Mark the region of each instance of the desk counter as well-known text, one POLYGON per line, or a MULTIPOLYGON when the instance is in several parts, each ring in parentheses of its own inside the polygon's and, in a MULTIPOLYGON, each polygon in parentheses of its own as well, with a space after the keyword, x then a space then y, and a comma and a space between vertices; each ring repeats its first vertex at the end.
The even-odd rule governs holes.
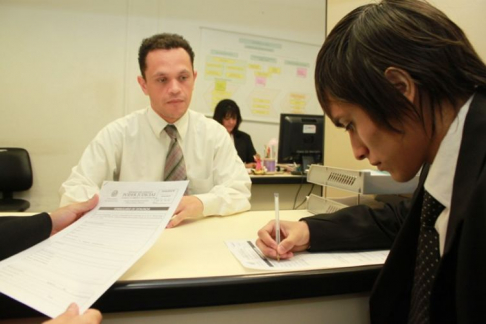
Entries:
POLYGON ((306 209, 306 197, 312 193, 321 197, 322 191, 322 187, 307 183, 307 175, 293 175, 289 173, 277 173, 272 175, 251 175, 252 184, 251 211, 274 210, 273 198, 273 194, 278 192, 280 196, 280 207, 282 210, 301 209, 306 209))
MULTIPOLYGON (((225 245, 225 240, 236 239, 255 239, 259 229, 275 216, 273 212, 261 211, 223 217, 211 217, 189 222, 172 229, 166 229, 150 250, 142 257, 95 303, 94 307, 101 310, 106 318, 110 312, 126 312, 209 306, 215 306, 301 299, 369 292, 381 266, 287 272, 270 272, 244 269, 225 245)), ((0 319, 39 316, 37 312, 1 294, 0 303, 2 307, 0 319)), ((280 211, 281 220, 297 220, 310 214, 306 211, 280 211)), ((361 296, 360 303, 366 305, 367 297, 361 296)))
POLYGON ((303 184, 307 183, 307 175, 293 175, 288 172, 280 172, 274 174, 254 175, 250 175, 251 180, 253 184, 303 184))

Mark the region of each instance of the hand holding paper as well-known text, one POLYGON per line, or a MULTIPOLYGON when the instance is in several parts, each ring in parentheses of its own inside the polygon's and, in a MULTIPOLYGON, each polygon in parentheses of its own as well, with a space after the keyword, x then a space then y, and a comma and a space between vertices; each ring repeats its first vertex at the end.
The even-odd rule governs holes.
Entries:
POLYGON ((74 302, 79 305, 80 313, 85 312, 122 274, 149 249, 162 233, 174 212, 187 186, 188 181, 174 182, 106 182, 101 189, 99 205, 93 210, 64 230, 31 248, 0 262, 0 292, 13 298, 51 317, 55 317, 64 312, 70 303, 74 302))

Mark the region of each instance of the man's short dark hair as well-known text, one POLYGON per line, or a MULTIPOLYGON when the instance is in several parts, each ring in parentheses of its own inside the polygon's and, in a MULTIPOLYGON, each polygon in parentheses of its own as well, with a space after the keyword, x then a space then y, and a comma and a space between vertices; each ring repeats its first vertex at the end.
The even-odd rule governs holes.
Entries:
POLYGON ((139 49, 139 53, 138 58, 140 70, 143 77, 145 79, 146 62, 146 58, 149 52, 160 49, 167 50, 172 49, 183 48, 187 52, 190 57, 192 67, 194 67, 194 59, 195 55, 189 43, 181 36, 176 34, 164 33, 160 33, 162 34, 157 34, 143 40, 141 45, 139 49))

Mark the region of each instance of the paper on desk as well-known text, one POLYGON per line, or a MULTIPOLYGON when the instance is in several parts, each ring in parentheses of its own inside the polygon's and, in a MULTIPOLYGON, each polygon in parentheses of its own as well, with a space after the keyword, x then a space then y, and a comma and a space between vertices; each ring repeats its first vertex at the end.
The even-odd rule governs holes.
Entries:
POLYGON ((187 181, 171 182, 105 182, 100 193, 100 202, 96 208, 64 230, 31 248, 0 262, 0 292, 13 298, 51 317, 55 317, 64 312, 70 302, 77 302, 81 313, 87 309, 137 260, 150 248, 165 228, 174 212, 187 186, 187 181))
POLYGON ((388 254, 388 250, 373 251, 369 252, 319 253, 300 252, 295 254, 291 259, 277 261, 273 259, 265 257, 256 245, 254 240, 233 240, 225 242, 229 249, 242 265, 247 268, 261 270, 303 270, 318 269, 339 268, 372 265, 383 264, 388 254))

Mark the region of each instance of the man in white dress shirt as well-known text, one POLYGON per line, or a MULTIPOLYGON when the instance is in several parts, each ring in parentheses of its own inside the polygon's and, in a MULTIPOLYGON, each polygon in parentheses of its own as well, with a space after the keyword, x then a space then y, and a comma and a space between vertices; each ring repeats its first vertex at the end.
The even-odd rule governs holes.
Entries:
POLYGON ((215 121, 198 112, 189 110, 192 94, 197 73, 194 69, 194 53, 188 42, 178 34, 156 34, 143 41, 139 50, 139 62, 141 73, 138 80, 142 90, 150 99, 150 107, 132 113, 109 124, 100 131, 84 152, 77 166, 73 168, 70 176, 60 187, 61 206, 77 201, 84 201, 96 194, 104 181, 163 181, 165 161, 171 139, 164 130, 166 124, 172 124, 177 128, 178 134, 177 139, 183 152, 189 184, 187 194, 182 199, 168 227, 176 226, 185 219, 214 215, 229 215, 250 209, 251 181, 243 163, 238 156, 225 128, 215 121))

